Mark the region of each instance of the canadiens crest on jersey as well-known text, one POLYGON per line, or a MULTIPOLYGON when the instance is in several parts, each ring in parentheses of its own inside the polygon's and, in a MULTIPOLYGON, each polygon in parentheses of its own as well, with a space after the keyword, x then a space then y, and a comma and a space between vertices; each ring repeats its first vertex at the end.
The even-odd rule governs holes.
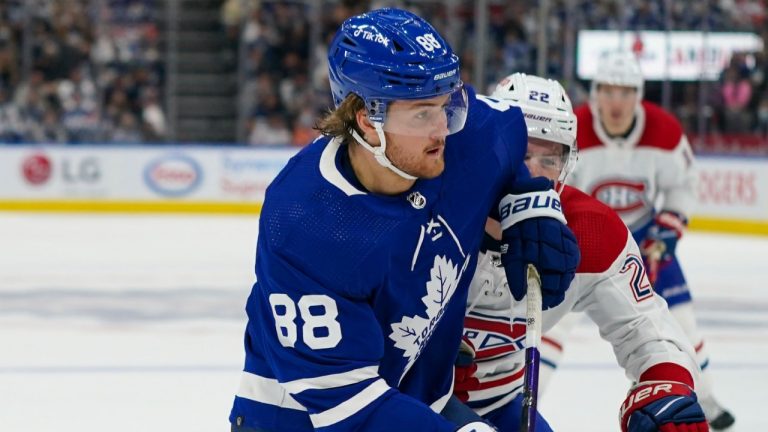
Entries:
POLYGON ((525 318, 516 318, 510 323, 509 318, 504 316, 493 316, 482 313, 470 312, 466 318, 464 336, 470 340, 475 348, 477 360, 488 360, 498 358, 513 352, 520 351, 525 348, 525 339, 526 331, 525 318))
POLYGON ((597 184, 592 189, 591 195, 617 212, 626 212, 641 208, 648 204, 647 197, 647 186, 645 182, 641 181, 619 180, 608 180, 597 184))

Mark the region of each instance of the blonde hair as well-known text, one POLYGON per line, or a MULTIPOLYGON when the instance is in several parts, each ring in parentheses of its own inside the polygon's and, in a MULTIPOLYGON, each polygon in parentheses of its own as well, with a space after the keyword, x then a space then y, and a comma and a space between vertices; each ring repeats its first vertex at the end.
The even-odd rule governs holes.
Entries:
POLYGON ((325 116, 320 119, 315 123, 314 128, 323 134, 334 137, 342 137, 345 143, 355 142, 349 130, 354 128, 359 134, 363 134, 357 124, 356 115, 358 111, 365 109, 365 101, 355 94, 349 94, 341 103, 337 108, 328 111, 325 116))

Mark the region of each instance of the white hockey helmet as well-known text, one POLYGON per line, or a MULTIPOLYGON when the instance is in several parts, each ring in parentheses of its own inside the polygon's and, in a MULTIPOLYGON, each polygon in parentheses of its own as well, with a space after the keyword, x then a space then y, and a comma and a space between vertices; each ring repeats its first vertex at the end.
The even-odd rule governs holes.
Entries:
POLYGON ((598 62, 598 66, 597 71, 591 83, 590 95, 593 101, 596 99, 597 86, 601 84, 632 87, 637 90, 638 98, 638 102, 643 98, 644 80, 640 65, 634 53, 630 51, 609 51, 602 56, 598 62))
POLYGON ((498 83, 491 97, 508 101, 513 105, 520 107, 524 115, 529 137, 560 144, 564 146, 562 167, 558 180, 559 192, 565 183, 567 176, 573 169, 578 157, 576 141, 577 125, 571 102, 565 90, 559 82, 521 73, 515 73, 508 76, 498 83))

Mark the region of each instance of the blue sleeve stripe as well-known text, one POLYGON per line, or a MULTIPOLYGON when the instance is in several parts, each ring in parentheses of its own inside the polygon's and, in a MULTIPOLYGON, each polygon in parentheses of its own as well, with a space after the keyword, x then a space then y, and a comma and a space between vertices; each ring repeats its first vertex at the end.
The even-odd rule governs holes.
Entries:
POLYGON ((248 372, 242 372, 241 381, 237 396, 254 401, 275 406, 297 410, 306 411, 306 408, 296 401, 280 383, 275 379, 267 378, 248 372))
POLYGON ((390 388, 383 379, 378 379, 361 391, 352 397, 330 409, 316 414, 310 414, 310 419, 313 425, 316 429, 333 425, 346 419, 363 409, 387 392, 390 388))
POLYGON ((286 382, 281 385, 292 394, 297 394, 307 390, 336 388, 354 384, 364 381, 379 377, 378 369, 378 365, 373 365, 364 367, 341 373, 302 379, 286 382))

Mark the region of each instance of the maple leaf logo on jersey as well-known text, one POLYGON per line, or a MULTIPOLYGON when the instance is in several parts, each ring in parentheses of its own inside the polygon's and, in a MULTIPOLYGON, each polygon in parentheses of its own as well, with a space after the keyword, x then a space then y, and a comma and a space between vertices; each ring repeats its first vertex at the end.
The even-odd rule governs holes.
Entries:
POLYGON ((466 258, 460 270, 448 259, 443 256, 435 256, 433 266, 430 271, 430 279, 426 284, 427 294, 421 299, 426 308, 426 317, 418 315, 410 317, 404 316, 400 322, 391 324, 392 331, 388 337, 395 342, 395 347, 404 351, 403 356, 409 359, 403 373, 407 372, 416 360, 443 314, 448 302, 456 290, 459 281, 469 262, 469 257, 466 258))

